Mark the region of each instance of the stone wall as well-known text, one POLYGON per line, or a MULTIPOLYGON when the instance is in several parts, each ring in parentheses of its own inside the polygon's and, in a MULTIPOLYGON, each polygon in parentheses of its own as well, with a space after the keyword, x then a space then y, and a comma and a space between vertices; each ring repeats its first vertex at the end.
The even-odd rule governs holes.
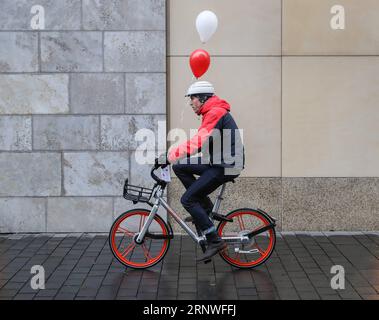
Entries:
POLYGON ((101 232, 108 231, 115 216, 132 206, 122 198, 122 187, 125 178, 150 186, 151 182, 144 167, 133 170, 136 145, 132 136, 140 128, 156 128, 158 120, 166 120, 166 7, 165 0, 59 0, 1 0, 0 8, 0 232, 67 232, 86 231, 101 232), (45 26, 43 30, 32 28, 31 21, 33 17, 31 10, 37 3, 44 8, 45 26))

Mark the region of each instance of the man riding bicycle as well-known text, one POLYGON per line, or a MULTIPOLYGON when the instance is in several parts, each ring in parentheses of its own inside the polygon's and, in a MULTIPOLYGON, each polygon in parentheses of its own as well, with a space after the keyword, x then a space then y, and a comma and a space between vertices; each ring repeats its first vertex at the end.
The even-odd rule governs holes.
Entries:
MULTIPOLYGON (((173 170, 186 189, 181 199, 182 206, 192 215, 184 221, 193 221, 206 237, 207 241, 207 248, 203 255, 198 261, 203 261, 207 260, 222 250, 226 248, 226 244, 217 233, 216 228, 209 216, 212 212, 213 204, 208 195, 226 182, 234 179, 239 176, 244 167, 244 149, 241 136, 237 126, 230 112, 230 104, 216 96, 212 84, 206 81, 198 81, 191 85, 188 90, 186 96, 190 98, 190 104, 194 112, 198 115, 202 115, 201 125, 196 135, 189 140, 170 150, 169 154, 160 156, 159 163, 173 164, 173 170), (201 151, 202 155, 196 158, 190 156, 201 151), (193 175, 198 175, 197 180, 193 175)), ((223 218, 216 215, 215 219, 223 218)))

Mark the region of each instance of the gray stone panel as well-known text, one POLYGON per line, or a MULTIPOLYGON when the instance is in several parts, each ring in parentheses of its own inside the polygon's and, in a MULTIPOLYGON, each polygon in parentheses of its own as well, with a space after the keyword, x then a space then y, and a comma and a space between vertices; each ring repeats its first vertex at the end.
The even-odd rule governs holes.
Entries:
POLYGON ((5 152, 0 154, 0 170, 1 174, 0 185, 0 196, 56 196, 61 194, 61 155, 57 153, 9 153, 5 152))
MULTIPOLYGON (((153 187, 154 181, 150 176, 150 172, 156 156, 155 152, 151 151, 150 155, 145 157, 145 154, 141 152, 133 152, 131 155, 131 164, 130 181, 132 184, 144 187, 151 188, 153 187)), ((159 169, 156 171, 158 172, 161 170, 159 169)))
MULTIPOLYGON (((144 143, 135 139, 135 133, 140 129, 151 129, 156 140, 158 120, 162 120, 161 128, 165 142, 166 112, 166 0, 160 0, 31 0, 1 0, 0 9, 0 204, 7 213, 0 212, 0 232, 104 232, 108 232, 114 213, 115 198, 122 196, 123 185, 126 178, 130 178, 137 183, 152 185, 149 173, 150 165, 139 165, 130 162, 131 153, 144 143), (32 29, 31 22, 38 14, 30 12, 34 5, 42 5, 45 15, 45 29, 37 31, 32 29)), ((152 149, 156 149, 157 141, 153 141, 152 149)))
POLYGON ((72 74, 70 83, 71 97, 71 112, 74 113, 97 114, 103 114, 124 113, 124 79, 122 74, 72 74))
POLYGON ((33 148, 43 150, 62 150, 66 149, 71 150, 94 150, 98 148, 99 144, 99 116, 35 116, 33 119, 34 123, 33 130, 33 148))
POLYGON ((0 32, 0 72, 33 72, 38 71, 38 35, 34 32, 0 32))
POLYGON ((112 222, 112 198, 102 198, 72 197, 64 197, 60 198, 49 198, 47 208, 48 212, 47 217, 47 232, 108 232, 112 222))
POLYGON ((65 195, 86 196, 99 196, 122 195, 122 189, 124 181, 129 175, 129 154, 125 152, 69 152, 64 154, 64 185, 65 195))
POLYGON ((46 213, 45 207, 46 199, 42 198, 0 198, 0 233, 17 232, 46 232, 46 213))
POLYGON ((126 95, 126 113, 139 113, 143 114, 166 113, 166 77, 164 73, 160 74, 135 74, 126 74, 126 81, 125 85, 126 95))
POLYGON ((110 72, 114 71, 133 72, 165 72, 165 60, 166 51, 165 32, 161 31, 129 31, 123 32, 105 32, 104 47, 105 71, 110 72))
POLYGON ((32 149, 32 134, 31 117, 27 116, 0 116, 0 150, 13 151, 26 151, 32 149))
POLYGON ((41 71, 60 72, 83 72, 102 71, 102 66, 103 62, 102 57, 102 34, 99 32, 45 32, 41 34, 41 71))
MULTIPOLYGON (((157 131, 158 133, 158 121, 165 121, 165 116, 155 115, 126 115, 124 116, 101 116, 101 147, 105 150, 125 150, 129 149, 134 150, 144 142, 136 141, 135 135, 138 130, 143 129, 151 130, 150 132, 154 134, 156 144, 158 140, 157 131)), ((152 149, 154 150, 154 143, 148 145, 153 145, 152 149)))
POLYGON ((165 30, 165 0, 83 0, 83 20, 84 28, 88 30, 165 30))
POLYGON ((68 102, 68 75, 64 74, 60 74, 50 75, 46 74, 36 75, 19 74, 17 75, 0 75, 0 114, 40 114, 63 113, 67 113, 69 109, 68 102))

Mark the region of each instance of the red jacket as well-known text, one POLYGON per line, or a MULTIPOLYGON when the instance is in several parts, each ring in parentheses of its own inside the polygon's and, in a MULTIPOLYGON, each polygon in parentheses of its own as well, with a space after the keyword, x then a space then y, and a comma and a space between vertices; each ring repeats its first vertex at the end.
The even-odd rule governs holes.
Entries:
POLYGON ((211 134, 213 130, 220 121, 230 110, 230 105, 225 101, 216 96, 213 96, 208 99, 200 109, 198 113, 202 115, 202 122, 197 134, 189 140, 183 143, 175 148, 171 149, 168 155, 168 159, 170 163, 174 163, 182 158, 190 156, 196 153, 200 150, 204 143, 211 134))

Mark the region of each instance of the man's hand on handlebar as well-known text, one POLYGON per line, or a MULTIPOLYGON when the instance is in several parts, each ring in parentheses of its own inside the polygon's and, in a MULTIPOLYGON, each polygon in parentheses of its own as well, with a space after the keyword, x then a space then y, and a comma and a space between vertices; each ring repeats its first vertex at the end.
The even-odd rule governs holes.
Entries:
POLYGON ((160 185, 165 187, 167 182, 164 182, 166 181, 160 179, 157 175, 154 174, 154 171, 160 167, 163 168, 167 167, 170 163, 167 158, 167 153, 163 153, 157 158, 155 158, 154 165, 151 170, 151 177, 160 185))
POLYGON ((170 163, 167 158, 167 153, 165 152, 163 153, 159 156, 159 157, 155 159, 155 168, 161 167, 164 168, 170 164, 170 163))

